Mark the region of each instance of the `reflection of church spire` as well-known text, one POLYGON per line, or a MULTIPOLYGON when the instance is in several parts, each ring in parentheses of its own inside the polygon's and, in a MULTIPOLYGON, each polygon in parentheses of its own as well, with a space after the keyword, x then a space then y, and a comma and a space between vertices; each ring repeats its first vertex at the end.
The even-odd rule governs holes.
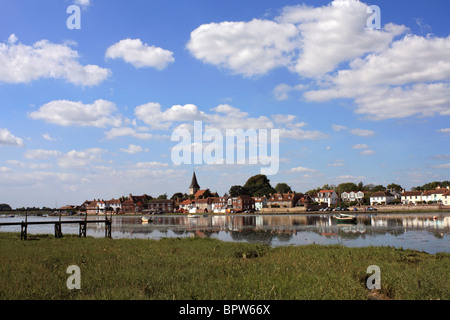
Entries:
POLYGON ((190 187, 189 188, 189 193, 190 195, 194 195, 199 189, 200 191, 200 187, 197 181, 196 174, 195 176, 195 171, 194 171, 190 187))

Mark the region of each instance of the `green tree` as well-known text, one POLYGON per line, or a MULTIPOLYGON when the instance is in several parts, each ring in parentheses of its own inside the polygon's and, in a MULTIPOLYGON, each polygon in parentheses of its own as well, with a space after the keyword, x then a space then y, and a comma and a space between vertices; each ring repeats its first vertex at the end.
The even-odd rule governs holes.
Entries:
POLYGON ((276 192, 274 188, 271 186, 270 181, 267 177, 267 176, 262 174, 258 174, 258 175, 253 176, 248 179, 244 186, 248 191, 248 194, 252 196, 268 195, 268 194, 276 192))
POLYGON ((181 199, 185 199, 185 195, 183 193, 179 192, 176 193, 175 192, 171 198, 171 200, 175 200, 179 198, 181 199))
POLYGON ((387 184, 387 189, 392 189, 396 191, 400 191, 399 192, 403 190, 402 186, 398 184, 392 183, 388 185, 387 184))
POLYGON ((239 185, 235 185, 230 188, 229 193, 230 197, 236 197, 240 195, 250 195, 250 194, 249 190, 245 187, 243 187, 239 185))
POLYGON ((338 185, 337 189, 340 193, 347 192, 355 191, 359 188, 358 187, 355 183, 351 182, 345 182, 347 183, 342 183, 338 185))
POLYGON ((167 199, 167 193, 160 195, 156 198, 159 199, 167 199))
POLYGON ((278 183, 275 187, 276 192, 281 193, 285 193, 292 192, 291 187, 286 183, 278 183))

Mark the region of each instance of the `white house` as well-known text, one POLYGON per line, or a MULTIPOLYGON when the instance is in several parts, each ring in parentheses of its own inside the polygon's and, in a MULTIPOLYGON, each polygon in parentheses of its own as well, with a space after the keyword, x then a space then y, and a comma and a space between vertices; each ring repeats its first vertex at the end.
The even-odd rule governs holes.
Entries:
POLYGON ((360 191, 356 192, 353 191, 349 192, 343 192, 341 195, 341 199, 344 201, 352 202, 353 201, 357 201, 359 202, 363 200, 364 198, 364 192, 360 191))
POLYGON ((267 198, 264 196, 260 197, 253 197, 253 198, 255 202, 255 210, 259 211, 260 210, 264 207, 267 206, 267 198))
POLYGON ((416 204, 423 201, 422 198, 422 191, 403 191, 401 195, 401 202, 404 204, 416 204))
POLYGON ((449 187, 445 188, 438 187, 437 189, 423 192, 422 198, 424 202, 430 202, 428 201, 437 202, 441 202, 443 203, 444 198, 444 194, 448 192, 449 191, 449 187))
POLYGON ((443 194, 443 199, 442 201, 443 205, 450 206, 450 191, 447 191, 447 192, 443 194))
POLYGON ((393 202, 395 198, 396 197, 389 192, 387 191, 379 191, 374 193, 370 196, 370 203, 371 205, 378 204, 388 204, 393 202))
POLYGON ((326 203, 328 207, 332 205, 333 205, 337 204, 338 200, 338 196, 334 190, 320 190, 316 195, 313 200, 319 203, 319 204, 326 203))

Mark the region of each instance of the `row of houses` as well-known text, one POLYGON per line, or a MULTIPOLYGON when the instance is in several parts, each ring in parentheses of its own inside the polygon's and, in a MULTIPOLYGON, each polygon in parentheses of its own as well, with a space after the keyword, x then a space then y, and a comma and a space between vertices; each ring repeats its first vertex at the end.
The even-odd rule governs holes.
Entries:
MULTIPOLYGON (((404 191, 400 192, 395 190, 378 191, 370 194, 370 205, 383 204, 388 204, 398 202, 409 205, 410 203, 415 205, 423 203, 439 203, 443 205, 450 205, 450 185, 445 188, 438 187, 434 190, 424 191, 404 191)), ((335 190, 322 190, 311 196, 312 201, 319 203, 321 206, 325 205, 329 207, 339 203, 339 197, 335 190)), ((341 200, 344 202, 352 202, 361 203, 367 194, 362 191, 345 192, 341 193, 341 200)))
POLYGON ((260 197, 252 197, 248 195, 242 195, 235 197, 218 197, 198 198, 185 200, 179 203, 179 208, 185 212, 195 213, 196 212, 204 212, 225 213, 235 211, 235 212, 246 211, 258 211, 264 208, 291 208, 296 206, 300 203, 304 203, 304 195, 300 193, 289 192, 287 193, 279 193, 271 194, 267 197, 264 196, 260 197))

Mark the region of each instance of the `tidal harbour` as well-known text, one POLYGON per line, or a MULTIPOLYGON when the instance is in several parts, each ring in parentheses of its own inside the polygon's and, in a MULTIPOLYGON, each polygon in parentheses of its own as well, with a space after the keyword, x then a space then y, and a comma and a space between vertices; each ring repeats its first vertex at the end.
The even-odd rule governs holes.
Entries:
MULTIPOLYGON (((142 222, 142 216, 113 216, 111 236, 115 239, 127 238, 132 239, 152 239, 157 240, 169 237, 191 237, 214 238, 224 241, 239 242, 247 242, 272 246, 301 245, 316 244, 325 245, 336 244, 352 247, 385 246, 422 251, 432 254, 443 252, 450 253, 449 231, 450 225, 450 215, 433 213, 427 214, 358 214, 356 223, 338 223, 332 214, 258 215, 198 215, 194 216, 178 215, 147 215, 148 222, 142 222)), ((106 226, 99 221, 104 220, 104 216, 89 217, 89 220, 99 220, 98 224, 90 222, 87 231, 87 236, 96 237, 104 237, 106 226)), ((52 234, 53 230, 51 225, 40 224, 29 228, 28 234, 52 234)), ((67 223, 62 230, 62 234, 78 234, 78 227, 67 223)), ((0 217, 0 222, 19 222, 23 220, 22 216, 11 217, 4 215, 0 217)), ((15 226, 1 226, 0 232, 20 232, 20 227, 15 226)), ((28 221, 45 221, 53 217, 28 216, 28 221)), ((65 216, 63 221, 83 219, 75 216, 65 216)))

